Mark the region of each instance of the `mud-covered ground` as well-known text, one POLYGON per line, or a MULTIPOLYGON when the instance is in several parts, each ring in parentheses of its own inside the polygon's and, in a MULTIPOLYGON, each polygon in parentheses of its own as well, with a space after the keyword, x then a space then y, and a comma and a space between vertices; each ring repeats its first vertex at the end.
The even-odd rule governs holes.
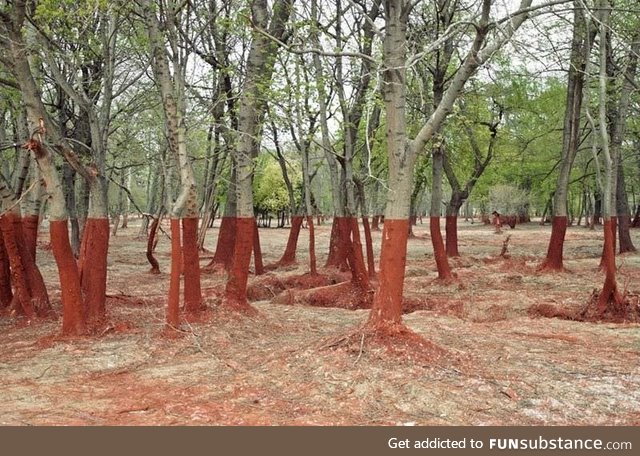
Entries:
MULTIPOLYGON (((417 310, 404 315, 407 326, 442 349, 442 357, 412 357, 409 350, 391 351, 383 344, 372 344, 358 332, 369 311, 277 304, 270 301, 254 302, 258 317, 234 317, 216 310, 224 275, 203 273, 203 289, 209 309, 204 322, 186 324, 180 336, 173 339, 163 332, 165 298, 168 286, 169 244, 164 236, 157 248, 163 274, 149 275, 144 253, 146 242, 136 238, 137 225, 118 232, 110 248, 108 295, 109 324, 96 336, 72 340, 59 338, 60 320, 28 323, 4 314, 0 318, 0 425, 109 424, 348 425, 391 424, 443 425, 605 425, 640 425, 640 324, 587 323, 529 316, 528 309, 535 304, 550 304, 563 309, 578 309, 588 301, 594 289, 602 286, 603 276, 598 269, 603 233, 579 227, 569 228, 565 246, 566 274, 540 274, 535 271, 545 252, 551 228, 530 224, 496 235, 490 227, 460 221, 460 258, 451 261, 460 281, 451 285, 437 283, 427 225, 416 226, 417 237, 410 240, 405 295, 417 310), (509 260, 497 259, 505 236, 510 235, 509 260)), ((640 288, 640 258, 636 253, 618 257, 620 286, 636 304, 640 288)), ((266 264, 277 260, 285 247, 288 230, 260 229, 266 264)), ((59 312, 60 294, 51 252, 41 248, 37 254, 54 304, 59 312)), ((302 231, 298 256, 301 265, 269 274, 277 278, 306 272, 306 231, 302 231)), ((329 225, 323 225, 317 235, 319 264, 326 258, 329 225)), ((213 250, 217 234, 217 227, 210 231, 206 245, 213 250)), ((640 247, 640 230, 633 233, 635 244, 640 247)), ((378 231, 373 237, 377 252, 381 235, 378 231)), ((212 256, 206 253, 201 260, 204 266, 212 256)), ((46 245, 46 226, 39 241, 46 245)))

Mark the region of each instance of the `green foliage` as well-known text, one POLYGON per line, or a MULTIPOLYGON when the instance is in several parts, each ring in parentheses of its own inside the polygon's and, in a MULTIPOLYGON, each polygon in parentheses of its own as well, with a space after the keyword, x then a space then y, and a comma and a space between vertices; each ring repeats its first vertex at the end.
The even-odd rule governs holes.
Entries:
MULTIPOLYGON (((259 156, 256 167, 253 186, 254 200, 254 206, 258 212, 278 213, 289 209, 290 203, 287 189, 280 166, 275 158, 271 155, 267 153, 259 156)), ((301 173, 298 163, 292 164, 289 160, 289 164, 287 171, 293 185, 296 199, 296 205, 300 203, 302 182, 301 173)))
POLYGON ((107 14, 109 7, 109 2, 105 0, 40 0, 35 7, 34 20, 42 30, 56 40, 63 40, 69 43, 74 47, 83 45, 91 47, 100 43, 93 31, 93 25, 102 15, 107 14))
POLYGON ((529 197, 528 192, 512 185, 500 184, 490 188, 487 201, 490 211, 497 211, 502 214, 509 215, 515 214, 517 213, 529 205, 529 197))

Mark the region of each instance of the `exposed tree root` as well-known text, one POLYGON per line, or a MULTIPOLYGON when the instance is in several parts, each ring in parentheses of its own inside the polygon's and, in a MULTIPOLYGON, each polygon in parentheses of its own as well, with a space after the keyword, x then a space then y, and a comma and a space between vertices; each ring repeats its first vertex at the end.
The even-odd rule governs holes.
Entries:
POLYGON ((530 317, 555 318, 563 319, 568 320, 574 320, 575 315, 575 311, 571 310, 564 309, 555 305, 546 303, 540 304, 535 304, 531 306, 527 309, 527 313, 530 317))
POLYGON ((563 266, 559 267, 555 265, 550 263, 545 260, 536 268, 536 272, 541 273, 570 273, 571 271, 563 266))
POLYGON ((434 278, 431 282, 432 284, 442 286, 446 286, 455 285, 460 283, 460 281, 456 272, 451 272, 451 276, 449 277, 443 277, 445 278, 438 277, 434 278))
POLYGON ((596 321, 616 323, 633 322, 640 322, 640 309, 639 296, 626 293, 620 293, 616 290, 610 297, 604 312, 600 310, 600 294, 603 292, 596 289, 592 293, 591 297, 584 307, 577 314, 575 320, 581 321, 598 322, 596 321))
POLYGON ((283 270, 292 270, 297 268, 298 262, 294 260, 290 261, 280 261, 273 263, 268 264, 264 266, 264 270, 268 272, 268 271, 283 270))
POLYGON ((225 265, 223 262, 219 262, 211 261, 210 263, 205 266, 201 268, 202 273, 215 274, 225 274, 227 270, 225 265))
POLYGON ((349 309, 351 310, 371 308, 373 300, 373 290, 364 290, 351 282, 351 281, 304 290, 286 290, 273 300, 276 303, 291 305, 298 304, 308 305, 318 307, 329 307, 349 309))
POLYGON ((225 296, 222 300, 221 304, 217 307, 216 312, 223 314, 226 313, 234 313, 246 316, 257 316, 259 312, 257 309, 252 306, 247 302, 230 296, 225 296))
POLYGON ((452 315, 462 319, 464 315, 464 301, 459 299, 454 299, 450 300, 443 298, 437 299, 426 297, 404 297, 403 300, 402 313, 407 314, 421 310, 426 310, 435 312, 442 315, 452 315))
POLYGON ((349 280, 351 274, 338 271, 331 267, 326 274, 315 274, 307 273, 300 275, 295 275, 284 277, 272 274, 257 278, 250 283, 247 289, 247 296, 249 301, 270 300, 286 290, 294 289, 299 290, 303 290, 331 285, 349 280))
POLYGON ((502 258, 510 258, 510 256, 508 252, 509 243, 511 236, 512 235, 506 235, 508 236, 504 239, 500 255, 498 255, 502 258))
POLYGON ((629 293, 619 294, 613 299, 611 299, 609 304, 604 312, 599 311, 599 299, 601 291, 595 289, 592 293, 587 303, 579 309, 566 309, 550 304, 537 304, 530 307, 527 312, 529 316, 533 317, 554 318, 585 322, 596 322, 623 323, 627 322, 636 323, 640 322, 640 297, 629 293))
POLYGON ((356 357, 354 364, 372 356, 387 355, 402 360, 425 365, 446 365, 450 367, 457 362, 457 357, 452 353, 421 336, 400 323, 383 323, 375 325, 368 324, 340 336, 332 338, 324 342, 320 349, 327 349, 342 350, 356 357))

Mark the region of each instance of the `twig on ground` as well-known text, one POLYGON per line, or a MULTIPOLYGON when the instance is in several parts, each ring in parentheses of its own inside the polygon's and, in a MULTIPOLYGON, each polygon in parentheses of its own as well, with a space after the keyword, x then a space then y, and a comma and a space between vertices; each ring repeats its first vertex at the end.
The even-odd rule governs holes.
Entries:
POLYGON ((356 360, 355 359, 354 365, 358 363, 362 355, 363 351, 365 335, 364 332, 361 335, 361 339, 360 344, 359 353, 356 360))

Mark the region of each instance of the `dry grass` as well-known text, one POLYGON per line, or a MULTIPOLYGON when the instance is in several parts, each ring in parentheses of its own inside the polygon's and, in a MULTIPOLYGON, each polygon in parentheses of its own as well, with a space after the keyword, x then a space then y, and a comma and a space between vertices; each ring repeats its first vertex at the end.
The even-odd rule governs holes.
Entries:
MULTIPOLYGON (((144 243, 133 238, 137 229, 121 230, 112 243, 109 265, 109 324, 101 336, 67 341, 58 337, 61 322, 52 320, 30 324, 4 316, 0 318, 0 379, 0 424, 77 424, 96 425, 119 424, 265 424, 330 424, 334 425, 407 424, 434 425, 637 424, 640 413, 640 326, 636 324, 600 324, 531 317, 527 313, 530 306, 547 304, 566 309, 578 309, 603 282, 602 273, 597 270, 602 234, 578 227, 569 229, 565 251, 569 272, 553 275, 536 273, 536 267, 544 252, 550 229, 536 225, 522 226, 495 236, 491 227, 460 223, 461 258, 452 261, 460 281, 449 286, 438 284, 428 239, 411 239, 406 296, 413 312, 404 315, 407 326, 447 354, 433 363, 423 357, 400 356, 380 344, 370 344, 356 336, 369 311, 256 302, 258 317, 235 317, 216 310, 223 275, 204 275, 203 285, 210 310, 206 321, 185 326, 177 339, 163 335, 164 307, 168 281, 168 242, 161 240, 158 256, 164 274, 150 276, 144 256, 144 243), (510 234, 509 259, 497 259, 505 235, 510 234), (347 345, 331 344, 343 334, 355 335, 347 345)), ((618 258, 620 284, 637 296, 640 285, 640 259, 637 254, 618 258)), ((287 230, 261 230, 265 263, 276 261, 286 242, 287 230)), ((59 306, 59 292, 50 251, 40 250, 39 259, 55 305, 59 306)), ((329 226, 318 229, 318 250, 327 249, 329 226)), ((304 273, 303 264, 277 273, 283 277, 304 273)), ((299 261, 306 260, 306 231, 301 232, 299 261)), ((215 228, 208 239, 208 248, 215 247, 215 228)), ((420 225, 414 230, 419 237, 429 232, 420 225)), ((640 247, 637 230, 633 238, 640 247)), ((380 233, 374 233, 377 248, 380 233)))

